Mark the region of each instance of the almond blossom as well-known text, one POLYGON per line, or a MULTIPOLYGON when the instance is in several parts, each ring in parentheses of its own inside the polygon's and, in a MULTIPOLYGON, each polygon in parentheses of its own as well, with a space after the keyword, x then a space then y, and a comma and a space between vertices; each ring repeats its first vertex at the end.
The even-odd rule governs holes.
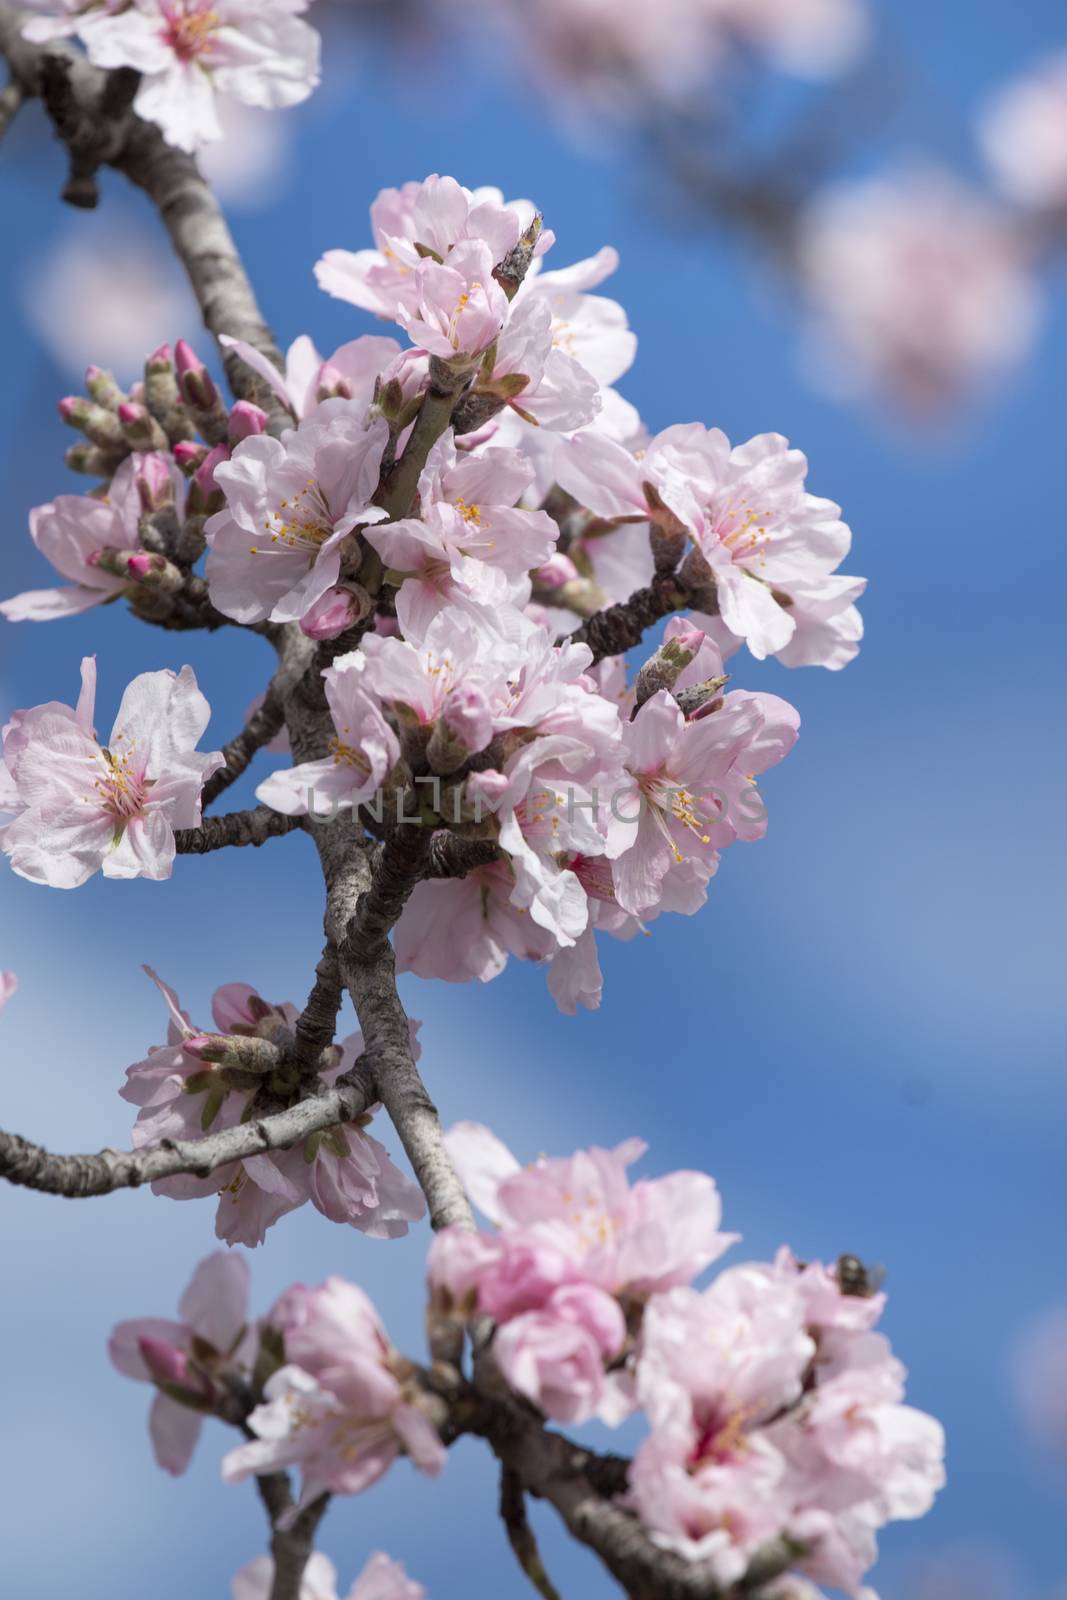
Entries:
POLYGON ((283 1520, 283 1526, 325 1491, 355 1495, 374 1484, 403 1453, 422 1471, 434 1477, 442 1470, 446 1455, 439 1437, 421 1406, 413 1374, 392 1346, 374 1307, 360 1288, 333 1276, 313 1291, 299 1286, 286 1292, 267 1320, 283 1337, 287 1363, 266 1382, 264 1402, 248 1417, 254 1440, 230 1452, 223 1461, 223 1477, 228 1483, 290 1466, 300 1466, 302 1477, 300 1500, 283 1520))
MULTIPOLYGON (((402 1565, 379 1552, 372 1554, 344 1600, 425 1600, 427 1590, 408 1578, 402 1565)), ((333 1563, 319 1551, 312 1551, 305 1568, 297 1600, 338 1600, 337 1572, 333 1563)), ((234 1576, 231 1585, 231 1600, 269 1600, 274 1576, 274 1561, 263 1555, 249 1563, 234 1576)))
POLYGON ((114 1366, 126 1377, 154 1384, 157 1390, 150 1413, 149 1429, 156 1460, 165 1471, 178 1476, 186 1470, 199 1437, 203 1414, 210 1413, 226 1391, 219 1381, 224 1371, 249 1373, 256 1349, 247 1320, 248 1268, 242 1257, 219 1251, 199 1264, 179 1303, 179 1322, 147 1317, 117 1324, 111 1335, 107 1351, 114 1366))
POLYGON ((703 561, 688 574, 711 589, 717 614, 696 619, 728 655, 744 640, 758 660, 774 654, 787 665, 843 666, 856 655, 863 625, 854 604, 867 580, 838 575, 836 569, 850 549, 851 535, 836 505, 806 492, 807 459, 778 434, 761 435, 733 449, 723 432, 694 424, 670 427, 634 455, 605 436, 590 432, 577 435, 559 455, 558 481, 590 509, 607 518, 647 517, 669 530, 681 525, 689 531, 703 561))
POLYGON ((625 1395, 609 1381, 606 1368, 621 1352, 627 1334, 624 1309, 673 1284, 687 1282, 727 1249, 734 1237, 720 1233, 721 1206, 714 1182, 703 1174, 682 1172, 630 1185, 626 1169, 645 1152, 641 1140, 631 1140, 611 1151, 593 1148, 568 1159, 540 1160, 525 1170, 485 1126, 461 1122, 445 1136, 449 1153, 474 1203, 499 1229, 472 1242, 453 1228, 438 1234, 430 1251, 429 1273, 432 1292, 446 1308, 481 1309, 499 1324, 493 1354, 507 1381, 551 1416, 573 1423, 597 1414, 618 1422, 630 1407, 625 1395))
MULTIPOLYGON (((274 1150, 221 1166, 202 1179, 189 1174, 154 1181, 153 1192, 181 1201, 219 1194, 215 1234, 231 1245, 259 1246, 273 1223, 309 1200, 329 1220, 354 1226, 371 1238, 402 1237, 426 1212, 421 1192, 395 1167, 382 1145, 366 1131, 367 1117, 312 1137, 291 1149, 274 1150)), ((168 1043, 129 1068, 121 1096, 139 1108, 132 1139, 137 1150, 167 1139, 192 1139, 238 1125, 252 1106, 246 1072, 242 1079, 240 1045, 245 1038, 290 1043, 298 1012, 291 1004, 270 1005, 246 984, 227 984, 216 990, 211 1009, 218 1036, 206 1035, 194 1028, 173 991, 148 969, 168 1008, 168 1043), (232 1040, 239 1088, 227 1070, 226 1040, 232 1040)), ((319 1071, 327 1088, 354 1065, 363 1050, 362 1036, 355 1032, 336 1048, 333 1062, 319 1071)), ((417 1059, 419 1051, 413 1023, 412 1046, 417 1059)))
POLYGON ((879 393, 917 415, 942 413, 1008 372, 1029 350, 1039 320, 1040 304, 1020 235, 1011 218, 951 176, 933 169, 891 173, 829 190, 809 208, 799 239, 799 265, 813 313, 811 356, 835 387, 879 393))
POLYGON ((227 615, 240 622, 299 620, 339 580, 346 541, 356 528, 385 519, 387 512, 372 503, 388 432, 384 418, 364 425, 364 409, 357 402, 335 399, 323 404, 313 417, 276 439, 264 433, 244 440, 215 471, 215 481, 226 497, 226 508, 209 518, 205 530, 210 551, 206 571, 212 601, 227 615))
MULTIPOLYGON (((342 250, 328 251, 315 267, 318 284, 327 293, 392 321, 413 314, 418 304, 417 270, 424 261, 447 263, 456 246, 470 241, 488 248, 491 269, 513 249, 534 218, 534 207, 527 201, 505 203, 499 189, 468 190, 452 178, 433 174, 421 183, 408 181, 401 189, 383 189, 369 208, 375 248, 354 253, 342 250)), ((552 242, 552 234, 542 233, 536 247, 543 254, 552 242)))
POLYGON ((298 421, 312 416, 327 399, 349 399, 369 409, 379 377, 402 355, 399 344, 391 338, 367 334, 343 345, 324 359, 308 335, 295 339, 286 352, 284 373, 251 344, 224 334, 219 342, 225 349, 233 351, 262 378, 298 421))
POLYGON ((201 819, 201 790, 206 780, 225 763, 221 753, 201 754, 195 749, 211 715, 191 668, 142 674, 126 688, 107 746, 99 745, 94 728, 96 677, 95 657, 82 661, 82 689, 76 709, 53 702, 13 714, 3 733, 3 771, 0 775, 0 810, 16 813, 0 830, 0 846, 19 875, 58 888, 77 888, 100 869, 108 878, 170 878, 176 851, 175 830, 197 827, 201 819))
POLYGON ((143 549, 138 526, 144 508, 139 487, 146 474, 162 475, 175 497, 182 493, 181 477, 163 454, 132 454, 118 467, 103 499, 90 495, 64 495, 30 512, 30 531, 34 544, 70 584, 64 587, 28 592, 0 603, 0 613, 10 621, 43 621, 78 614, 130 592, 136 581, 136 568, 130 569, 127 558, 143 549))
POLYGON ((134 104, 137 113, 159 125, 168 142, 188 151, 222 136, 215 104, 215 94, 232 95, 248 105, 271 109, 296 105, 307 98, 319 80, 320 36, 300 17, 310 0, 133 0, 133 4, 98 14, 95 7, 77 27, 91 61, 103 68, 133 67, 143 76, 134 104))
POLYGON ((984 113, 980 127, 982 143, 989 164, 1002 190, 1012 199, 1028 207, 1050 209, 1067 205, 1067 53, 1061 52, 1044 59, 1029 74, 1003 88, 984 113))
POLYGON ((286 814, 331 813, 370 801, 384 785, 400 758, 400 745, 367 682, 367 657, 363 651, 345 654, 324 670, 325 694, 336 731, 327 757, 276 772, 260 784, 256 792, 259 800, 286 814))
POLYGON ((524 602, 529 594, 529 571, 549 558, 558 537, 558 526, 542 511, 524 510, 516 506, 532 480, 533 470, 519 451, 493 447, 476 454, 459 454, 452 430, 448 430, 431 450, 418 484, 419 516, 385 524, 368 531, 367 540, 401 581, 396 600, 397 618, 405 635, 421 637, 445 602, 468 598, 487 605, 524 602))

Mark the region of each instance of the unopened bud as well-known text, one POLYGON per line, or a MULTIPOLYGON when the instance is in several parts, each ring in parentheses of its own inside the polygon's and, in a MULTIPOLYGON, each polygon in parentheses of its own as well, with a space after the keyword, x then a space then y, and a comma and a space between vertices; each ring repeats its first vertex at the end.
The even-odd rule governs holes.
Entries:
POLYGON ((92 364, 86 371, 86 386, 93 400, 106 409, 116 411, 126 396, 116 382, 112 374, 92 364))
POLYGON ((475 687, 459 687, 452 690, 447 697, 440 718, 435 726, 427 748, 427 758, 432 771, 443 776, 453 773, 472 755, 485 749, 493 737, 493 720, 489 704, 483 693, 475 687))
POLYGON ((194 430, 181 396, 171 346, 165 344, 147 358, 145 365, 143 391, 144 402, 171 442, 191 439, 194 430))
POLYGON ((213 1401, 213 1389, 206 1375, 190 1367, 187 1353, 161 1340, 140 1337, 137 1342, 139 1351, 153 1383, 171 1398, 194 1409, 201 1410, 207 1409, 213 1401))
POLYGON ((685 621, 673 636, 665 640, 654 654, 640 669, 636 682, 634 715, 647 700, 661 690, 671 690, 681 674, 692 662, 705 640, 705 634, 685 621))
POLYGON ((189 345, 183 340, 178 340, 175 351, 176 368, 181 395, 196 421, 203 436, 212 444, 218 443, 227 435, 229 419, 227 411, 220 394, 206 367, 189 345))
POLYGON ((493 275, 509 300, 513 299, 524 279, 536 252, 543 228, 543 218, 537 214, 516 244, 494 270, 493 275))
POLYGON ((674 698, 688 721, 699 720, 722 707, 721 691, 729 680, 729 674, 711 678, 699 684, 676 692, 674 698))
POLYGON ((130 556, 127 563, 129 575, 136 581, 148 587, 166 592, 174 592, 182 587, 184 580, 181 571, 163 555, 149 552, 139 552, 130 556))
POLYGON ((300 620, 300 628, 308 638, 321 641, 334 639, 366 618, 372 609, 371 597, 359 583, 346 583, 329 588, 300 620))
POLYGON ((217 444, 205 457, 194 474, 194 482, 207 503, 217 496, 221 498, 221 492, 215 483, 215 470, 217 466, 230 459, 230 447, 225 444, 217 444))
POLYGON ((146 513, 151 513, 175 502, 174 487, 168 458, 161 453, 154 452, 144 454, 137 458, 135 481, 142 509, 146 513))
POLYGON ((554 601, 584 618, 591 617, 607 603, 605 594, 592 579, 580 578, 566 582, 554 591, 554 601))
POLYGON ((243 439, 265 433, 269 420, 267 413, 253 403, 241 400, 234 404, 229 413, 228 428, 228 440, 234 446, 243 439))
POLYGON ((578 569, 570 557, 561 552, 555 552, 543 565, 531 575, 535 589, 546 590, 554 590, 579 578, 578 569))
POLYGON ((70 395, 59 402, 59 414, 68 425, 84 433, 90 442, 112 452, 124 452, 128 447, 124 433, 115 413, 84 397, 70 395))
POLYGON ((209 453, 208 446, 199 441, 183 441, 176 444, 173 449, 173 457, 180 469, 186 477, 191 477, 196 471, 209 453))
POLYGON ((122 461, 116 452, 103 450, 98 446, 80 443, 71 446, 65 453, 65 463, 69 470, 101 478, 110 479, 122 461))
POLYGON ((316 394, 319 403, 332 398, 352 399, 352 388, 344 374, 335 366, 327 362, 320 369, 316 394))
POLYGON ((140 451, 159 451, 169 448, 169 442, 163 428, 143 405, 130 401, 120 404, 117 415, 127 442, 134 449, 140 451))
POLYGON ((282 1053, 277 1044, 256 1036, 200 1034, 184 1039, 182 1049, 195 1059, 262 1075, 274 1071, 281 1063, 282 1053))

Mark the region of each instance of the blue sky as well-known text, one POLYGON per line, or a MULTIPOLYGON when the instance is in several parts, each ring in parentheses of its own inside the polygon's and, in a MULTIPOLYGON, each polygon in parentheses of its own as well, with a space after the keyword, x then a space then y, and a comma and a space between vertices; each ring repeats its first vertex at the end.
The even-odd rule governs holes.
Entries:
MULTIPOLYGON (((1045 1600, 1067 1574, 1062 1538, 1067 1470, 1033 1453, 1012 1400, 1010 1352, 1029 1320, 1064 1299, 1064 864, 1063 456, 1067 297, 1055 279, 1037 357, 949 432, 915 434, 872 409, 844 408, 804 385, 788 308, 729 239, 667 223, 635 151, 577 153, 515 83, 463 58, 464 98, 445 92, 450 61, 401 81, 380 57, 331 49, 322 95, 293 118, 300 180, 267 210, 233 213, 265 309, 284 343, 306 330, 327 350, 371 326, 315 290, 310 267, 324 248, 365 244, 367 205, 380 187, 435 170, 536 198, 557 234, 560 264, 614 242, 623 258, 614 286, 640 338, 637 365, 621 386, 654 428, 697 417, 739 439, 773 428, 808 452, 812 490, 840 501, 856 538, 850 568, 869 575, 864 652, 843 675, 734 662, 734 683, 785 693, 804 717, 799 748, 766 784, 772 824, 765 843, 729 852, 701 917, 661 919, 648 939, 604 949, 605 1003, 596 1016, 559 1017, 536 971, 515 969, 479 991, 407 982, 408 1009, 424 1020, 424 1070, 445 1116, 486 1119, 525 1156, 643 1134, 648 1172, 695 1165, 715 1174, 742 1252, 764 1257, 784 1240, 808 1258, 852 1250, 889 1267, 887 1329, 911 1373, 911 1398, 947 1425, 950 1485, 927 1520, 887 1531, 875 1584, 885 1600, 908 1600, 917 1564, 946 1545, 980 1536, 1008 1549, 1021 1572, 1019 1600, 1045 1600)), ((214 1247, 210 1208, 130 1194, 75 1204, 9 1191, 0 1195, 6 1242, 4 1435, 14 1470, 0 1504, 0 1533, 13 1592, 40 1600, 72 1594, 223 1595, 229 1574, 263 1547, 262 1513, 251 1492, 219 1485, 222 1429, 210 1427, 189 1476, 173 1484, 152 1467, 143 1423, 149 1395, 110 1372, 103 1342, 118 1317, 169 1313, 196 1261, 214 1247)), ((127 1065, 162 1037, 161 1007, 139 964, 155 965, 201 1018, 218 982, 249 980, 273 1000, 303 997, 317 956, 321 910, 311 848, 297 836, 258 853, 183 862, 169 886, 94 883, 64 898, 5 874, 0 892, 0 965, 18 970, 23 988, 2 1019, 0 1123, 68 1150, 128 1142, 128 1110, 116 1093, 127 1065)), ((348 1584, 372 1547, 389 1549, 440 1600, 524 1592, 495 1521, 492 1471, 478 1449, 462 1445, 433 1486, 401 1465, 373 1494, 332 1508, 321 1539, 348 1584)), ((894 132, 898 147, 968 164, 969 119, 984 93, 1046 49, 1066 44, 1060 0, 895 0, 895 47, 915 64, 894 132)), ((74 695, 81 654, 99 653, 102 723, 134 672, 191 661, 214 706, 213 736, 228 738, 270 672, 270 653, 256 638, 173 636, 145 629, 114 608, 102 616, 0 632, 0 710, 74 695)), ((55 397, 78 385, 14 315, 3 323, 6 593, 48 581, 24 531, 27 508, 64 488, 55 397)), ((369 1289, 398 1342, 419 1350, 423 1235, 386 1247, 303 1212, 282 1222, 251 1260, 257 1309, 289 1282, 342 1271, 369 1289)), ((104 241, 117 222, 151 230, 152 219, 113 177, 96 217, 62 210, 58 153, 32 131, 30 114, 5 144, 0 172, 9 243, 0 261, 4 294, 22 305, 51 249, 70 235, 104 241)), ((606 1600, 615 1587, 541 1516, 547 1562, 564 1594, 606 1600)), ((181 327, 159 326, 153 343, 197 328, 191 306, 181 327)))

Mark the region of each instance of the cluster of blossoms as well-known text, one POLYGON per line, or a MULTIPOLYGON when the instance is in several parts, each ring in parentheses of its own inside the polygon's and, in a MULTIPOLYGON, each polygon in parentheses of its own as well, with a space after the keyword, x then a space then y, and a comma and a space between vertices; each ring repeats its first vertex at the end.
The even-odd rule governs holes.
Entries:
POLYGON ((93 64, 105 69, 132 68, 142 76, 133 106, 140 115, 159 125, 167 141, 188 151, 222 136, 215 96, 232 97, 249 106, 267 109, 290 107, 306 100, 319 81, 320 37, 302 17, 311 0, 19 0, 28 16, 23 35, 36 43, 77 34, 93 64))
MULTIPOLYGON (((488 845, 487 862, 461 879, 421 882, 396 930, 400 968, 450 981, 493 978, 511 954, 547 965, 550 990, 564 1011, 600 1002, 596 931, 628 939, 663 911, 697 911, 725 846, 762 837, 767 818, 756 780, 796 742, 798 714, 777 696, 725 689, 723 661, 745 644, 756 657, 840 669, 859 649, 861 580, 838 572, 851 540, 837 506, 806 491, 806 458, 775 433, 734 448, 721 432, 693 422, 651 435, 613 386, 633 361, 636 343, 621 306, 596 291, 618 263, 613 249, 559 271, 543 266, 553 239, 531 205, 435 176, 381 193, 371 209, 374 249, 328 251, 316 268, 323 289, 399 326, 410 342, 365 334, 324 359, 306 336, 295 340, 280 371, 246 342, 223 339, 290 415, 294 426, 268 432, 266 412, 244 400, 228 411, 203 365, 184 344, 156 351, 130 397, 93 368, 87 398, 64 401, 63 414, 87 435, 71 462, 111 479, 93 495, 64 497, 33 514, 33 537, 75 587, 5 602, 8 617, 50 617, 126 594, 142 612, 182 591, 206 542, 206 590, 216 614, 245 625, 296 623, 314 640, 335 641, 323 677, 335 731, 328 750, 260 784, 259 799, 287 815, 356 813, 390 827, 416 823, 488 845), (596 660, 589 644, 569 638, 589 616, 654 584, 676 584, 669 603, 692 612, 669 622, 663 642, 629 688, 622 656, 596 660), (416 479, 396 489, 414 427, 440 414, 416 479)), ((136 803, 155 804, 156 774, 136 803)))
POLYGON ((798 239, 798 271, 813 313, 810 356, 834 386, 879 392, 918 414, 947 411, 1004 374, 1026 355, 1036 330, 1040 306, 1025 237, 1011 214, 946 173, 926 169, 881 176, 829 189, 809 205, 798 239))
MULTIPOLYGON (((641 1410, 650 1430, 633 1459, 619 1503, 666 1549, 708 1566, 723 1590, 743 1581, 764 1548, 787 1552, 776 1579, 759 1593, 777 1600, 818 1600, 820 1583, 871 1600, 862 1578, 876 1558, 875 1534, 887 1522, 924 1515, 943 1481, 943 1432, 933 1419, 903 1404, 905 1372, 876 1328, 885 1301, 858 1260, 843 1256, 834 1268, 800 1262, 784 1248, 772 1262, 729 1266, 701 1291, 691 1285, 737 1238, 721 1231, 721 1207, 714 1181, 695 1171, 631 1183, 627 1169, 645 1150, 640 1140, 522 1167, 485 1127, 460 1123, 448 1137, 449 1152, 494 1230, 475 1234, 455 1226, 437 1234, 429 1255, 430 1328, 442 1329, 482 1315, 494 1323, 488 1353, 502 1385, 554 1421, 616 1425, 641 1410)), ((369 1488, 402 1454, 431 1476, 444 1467, 440 1405, 421 1370, 396 1351, 366 1294, 340 1278, 287 1290, 259 1325, 246 1321, 247 1273, 239 1257, 216 1256, 203 1263, 181 1302, 179 1323, 148 1319, 118 1326, 110 1346, 118 1370, 156 1385, 150 1428, 158 1460, 171 1472, 185 1469, 205 1413, 244 1425, 251 1438, 223 1459, 226 1482, 294 1466, 302 1471, 301 1495, 288 1520, 323 1493, 354 1494, 369 1488), (232 1396, 251 1385, 254 1408, 235 1417, 232 1396)))
MULTIPOLYGON (((292 1004, 270 1005, 246 984, 227 984, 216 990, 211 1007, 216 1032, 202 1032, 193 1026, 172 991, 151 972, 168 1008, 168 1042, 129 1068, 121 1096, 139 1109, 132 1136, 135 1150, 166 1140, 194 1139, 288 1107, 318 1085, 331 1087, 363 1054, 363 1039, 358 1032, 326 1050, 310 1070, 297 1056, 293 1030, 299 1013, 292 1004)), ((352 1225, 372 1238, 399 1238, 426 1213, 421 1191, 395 1167, 381 1144, 366 1131, 373 1109, 357 1121, 312 1134, 295 1147, 261 1153, 217 1168, 205 1179, 189 1175, 156 1180, 152 1191, 180 1200, 219 1195, 215 1234, 230 1244, 259 1245, 273 1222, 308 1201, 331 1221, 352 1225)), ((417 1060, 419 1049, 412 1024, 412 1047, 417 1060)))
POLYGON ((818 79, 838 74, 853 62, 868 37, 869 17, 864 0, 669 0, 655 11, 629 0, 483 0, 476 8, 479 23, 499 29, 520 60, 536 63, 537 83, 566 91, 573 109, 585 117, 629 119, 655 105, 677 105, 750 59, 786 73, 818 79))

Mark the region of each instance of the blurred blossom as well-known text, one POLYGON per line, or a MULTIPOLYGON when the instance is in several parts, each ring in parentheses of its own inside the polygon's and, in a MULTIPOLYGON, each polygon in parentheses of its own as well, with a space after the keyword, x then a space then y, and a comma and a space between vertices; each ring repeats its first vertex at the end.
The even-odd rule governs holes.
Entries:
POLYGON ((743 45, 765 58, 768 65, 780 71, 802 77, 819 78, 836 74, 851 65, 869 39, 870 17, 864 0, 707 0, 707 10, 743 45))
POLYGON ((1014 1559, 1007 1550, 995 1544, 977 1540, 954 1543, 932 1554, 916 1565, 906 1590, 911 1600, 1023 1600, 1026 1592, 1014 1559))
POLYGON ((1032 73, 1008 85, 989 106, 979 128, 986 157, 1003 191, 1025 205, 1043 208, 1067 206, 1067 51, 1047 57, 1032 73))
POLYGON ((221 132, 221 140, 206 146, 199 156, 201 169, 223 202, 236 209, 250 210, 266 208, 281 197, 291 181, 294 165, 292 124, 290 120, 233 99, 222 99, 217 107, 221 132))
POLYGON ((634 0, 479 0, 486 21, 503 29, 505 38, 520 59, 534 64, 539 87, 562 92, 583 118, 637 119, 660 106, 685 103, 742 53, 773 69, 806 77, 832 75, 851 63, 868 35, 865 0, 661 0, 654 7, 634 0))
POLYGON ((923 168, 832 188, 810 206, 798 238, 798 266, 814 316, 807 352, 812 366, 832 389, 874 391, 915 414, 946 413, 1019 362, 1031 346, 1039 318, 1040 298, 1024 258, 1012 219, 947 173, 923 168))
POLYGON ((116 221, 113 209, 105 216, 82 218, 60 236, 48 258, 33 265, 22 280, 21 299, 27 319, 59 369, 80 379, 90 362, 112 369, 121 382, 142 372, 145 351, 182 328, 196 329, 201 320, 177 265, 164 248, 139 229, 116 221))
POLYGON ((1046 1313, 1031 1324, 1020 1341, 1014 1357, 1014 1381, 1025 1422, 1034 1436, 1061 1449, 1067 1456, 1067 1306, 1060 1306, 1046 1313))

